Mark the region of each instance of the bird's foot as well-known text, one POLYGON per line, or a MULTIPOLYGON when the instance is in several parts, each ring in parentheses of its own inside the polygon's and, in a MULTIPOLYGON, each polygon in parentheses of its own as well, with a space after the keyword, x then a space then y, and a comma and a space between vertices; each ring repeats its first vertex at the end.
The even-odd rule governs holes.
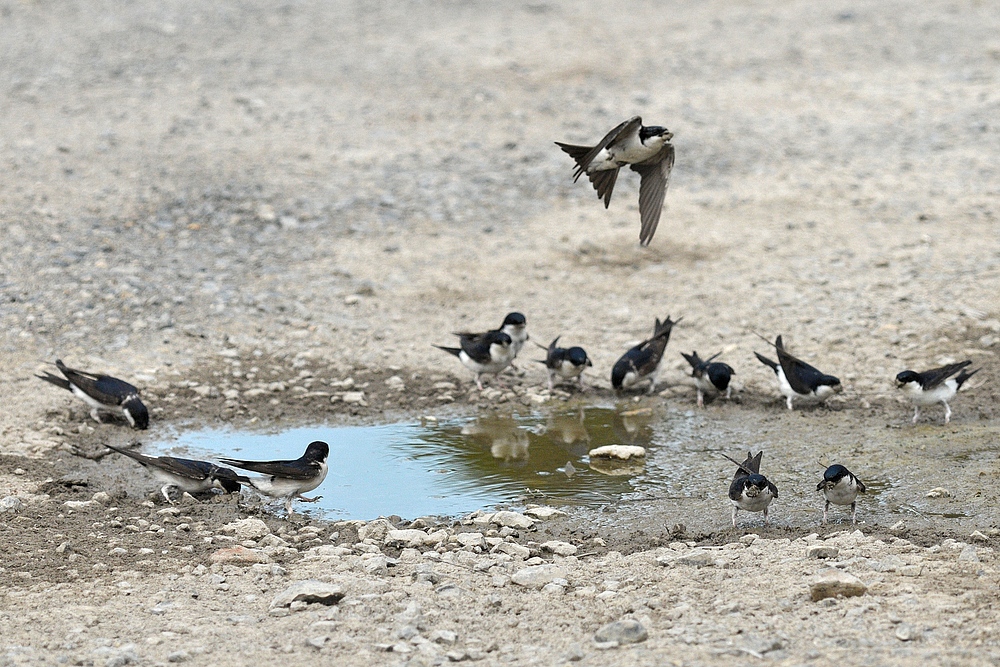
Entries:
POLYGON ((323 497, 320 495, 310 498, 309 498, 300 494, 295 497, 304 502, 314 503, 319 501, 323 497))

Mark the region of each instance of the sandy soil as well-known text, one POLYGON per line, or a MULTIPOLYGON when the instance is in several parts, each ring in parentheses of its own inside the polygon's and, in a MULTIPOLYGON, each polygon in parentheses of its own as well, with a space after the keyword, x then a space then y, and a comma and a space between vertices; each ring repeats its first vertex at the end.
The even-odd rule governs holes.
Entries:
MULTIPOLYGON (((245 663, 276 658, 302 665, 327 655, 341 664, 482 660, 489 664, 729 664, 735 658, 788 663, 992 664, 998 659, 995 493, 983 482, 997 475, 1000 236, 997 229, 1000 138, 1000 17, 989 3, 685 3, 565 4, 393 3, 179 3, 0 3, 0 107, 8 129, 0 143, 0 310, 6 409, 0 412, 0 494, 24 501, 0 516, 2 664, 245 663), (370 422, 426 414, 465 414, 502 404, 538 404, 545 376, 529 364, 507 392, 468 392, 469 374, 430 344, 448 344, 451 330, 491 328, 512 308, 527 313, 533 338, 581 343, 594 360, 594 400, 613 400, 607 379, 612 362, 665 315, 684 316, 670 349, 721 350, 737 371, 739 403, 712 409, 744 413, 795 467, 820 445, 829 456, 858 456, 877 429, 905 424, 909 412, 891 386, 896 371, 970 357, 983 370, 956 401, 948 430, 935 421, 909 430, 870 461, 907 467, 973 435, 981 440, 976 460, 957 483, 978 512, 960 534, 933 523, 905 529, 866 524, 862 535, 795 522, 742 541, 744 531, 672 529, 684 516, 664 502, 638 517, 589 524, 587 517, 556 517, 522 529, 485 522, 430 527, 397 518, 392 526, 443 534, 408 548, 376 528, 285 521, 226 498, 171 508, 149 503, 135 478, 98 494, 87 475, 104 442, 125 442, 136 435, 119 426, 89 424, 82 407, 31 376, 53 357, 132 379, 145 388, 156 428, 182 423, 370 422), (551 141, 590 142, 633 113, 672 129, 678 157, 663 217, 650 249, 638 248, 637 180, 624 174, 606 211, 551 141), (755 334, 784 334, 793 351, 842 378, 846 389, 826 409, 784 414, 768 372, 754 360, 755 334), (808 585, 828 563, 805 555, 819 541, 839 548, 834 562, 869 585, 861 597, 813 603, 808 585), (272 598, 293 581, 312 578, 338 584, 345 596, 337 604, 271 609, 272 598), (594 640, 598 627, 624 617, 640 621, 649 639, 616 649, 594 640), (364 387, 367 406, 331 401, 331 382, 351 375, 364 387), (515 583, 520 570, 540 563, 557 566, 544 590, 515 583), (266 520, 266 532, 224 527, 246 517, 266 520), (542 547, 554 540, 577 548, 568 556, 542 547), (463 390, 444 394, 434 383, 458 379, 463 390), (252 555, 217 554, 238 542, 252 555), (403 393, 385 383, 402 377, 403 393)), ((694 407, 691 392, 670 389, 646 402, 694 407)), ((679 354, 665 375, 670 384, 682 380, 679 354)), ((912 492, 926 491, 926 467, 912 492)))

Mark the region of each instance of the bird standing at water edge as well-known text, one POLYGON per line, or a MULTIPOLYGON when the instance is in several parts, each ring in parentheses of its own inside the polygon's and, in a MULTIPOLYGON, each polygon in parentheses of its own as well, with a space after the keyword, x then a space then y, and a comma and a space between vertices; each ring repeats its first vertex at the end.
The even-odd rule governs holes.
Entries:
POLYGON ((739 509, 752 512, 763 512, 765 527, 768 523, 768 508, 772 500, 778 497, 778 488, 759 472, 763 452, 761 451, 755 456, 749 451, 745 461, 741 463, 724 454, 723 456, 738 466, 729 489, 728 495, 733 505, 732 516, 732 525, 736 527, 736 517, 739 509))
POLYGON ((250 483, 250 480, 229 469, 208 462, 165 456, 153 457, 107 444, 105 446, 136 461, 149 471, 156 479, 164 484, 160 491, 167 503, 174 504, 168 494, 168 490, 172 485, 184 492, 193 494, 211 490, 217 483, 228 493, 239 493, 242 483, 250 483))
POLYGON ((310 498, 301 495, 320 486, 327 475, 329 450, 328 443, 321 441, 312 441, 302 456, 294 460, 260 461, 241 460, 226 458, 219 459, 224 463, 239 468, 263 474, 264 478, 247 478, 246 481, 259 491, 274 498, 285 499, 285 508, 290 516, 292 512, 291 500, 298 499, 308 503, 317 502, 322 496, 310 498))
POLYGON ((736 373, 728 364, 712 361, 722 353, 720 352, 704 360, 700 359, 696 351, 693 351, 691 355, 681 353, 692 367, 691 375, 697 390, 697 407, 704 407, 704 397, 706 393, 712 395, 725 392, 727 400, 731 395, 731 376, 736 373))
POLYGON ((839 379, 831 375, 825 374, 814 367, 788 353, 783 346, 782 336, 778 335, 774 345, 778 358, 777 363, 758 353, 754 353, 758 360, 772 369, 775 373, 781 394, 785 396, 788 409, 793 410, 793 400, 809 403, 818 403, 824 401, 835 393, 841 391, 842 387, 839 379))
POLYGON ((659 319, 655 320, 653 336, 632 348, 621 357, 613 367, 611 381, 614 389, 621 390, 629 387, 645 379, 650 381, 648 393, 652 394, 655 390, 656 380, 672 329, 683 317, 673 322, 668 315, 665 321, 661 323, 659 319))

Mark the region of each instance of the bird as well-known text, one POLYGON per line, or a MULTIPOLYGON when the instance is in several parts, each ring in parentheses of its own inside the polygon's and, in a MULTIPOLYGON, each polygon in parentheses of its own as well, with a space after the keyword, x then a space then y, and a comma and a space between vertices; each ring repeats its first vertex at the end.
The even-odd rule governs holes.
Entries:
POLYGON ((527 340, 529 340, 529 335, 526 330, 526 318, 521 312, 512 312, 507 314, 498 331, 505 333, 511 338, 511 348, 515 358, 527 340))
POLYGON ((457 334, 460 339, 461 348, 455 348, 435 345, 433 346, 457 357, 463 365, 475 373, 475 381, 479 391, 483 390, 481 378, 482 374, 491 374, 496 375, 509 366, 513 360, 514 356, 511 337, 504 332, 495 330, 479 334, 463 333, 457 334))
POLYGON ((160 492, 168 503, 173 504, 168 494, 168 489, 173 486, 179 488, 182 492, 197 493, 208 491, 218 483, 227 493, 239 493, 242 483, 250 483, 249 479, 239 475, 233 470, 204 461, 179 458, 168 456, 150 457, 137 452, 106 444, 105 446, 136 461, 149 471, 157 480, 163 483, 160 492))
POLYGON ((557 346, 558 341, 561 336, 557 336, 548 347, 537 345, 548 352, 545 360, 536 360, 546 366, 548 373, 548 387, 551 392, 554 387, 554 382, 557 375, 563 379, 568 380, 576 378, 581 388, 583 388, 582 373, 585 368, 593 365, 586 352, 582 347, 575 346, 570 348, 562 348, 557 346))
POLYGON ((981 369, 976 369, 970 372, 963 370, 972 363, 971 359, 920 373, 910 370, 901 371, 896 377, 897 386, 915 406, 912 424, 919 420, 920 406, 927 406, 942 402, 945 408, 945 424, 949 423, 952 412, 948 403, 956 394, 965 382, 981 369))
POLYGON ((614 389, 621 390, 631 386, 644 379, 648 378, 650 382, 648 393, 652 394, 655 388, 657 376, 670 335, 673 326, 680 322, 683 318, 673 322, 668 315, 666 319, 662 324, 659 319, 655 320, 653 336, 627 351, 615 364, 612 370, 611 382, 614 389))
POLYGON ((132 428, 143 430, 147 429, 149 424, 149 413, 139 396, 140 392, 135 386, 122 380, 106 375, 77 370, 68 367, 58 358, 54 364, 64 377, 60 377, 48 372, 34 376, 71 392, 91 407, 90 415, 96 422, 101 423, 100 412, 104 412, 124 416, 132 428))
POLYGON ((822 491, 826 500, 823 513, 823 524, 827 523, 829 507, 831 503, 838 505, 850 505, 852 524, 857 524, 856 498, 858 494, 866 491, 865 485, 852 473, 845 467, 839 464, 835 464, 828 467, 824 473, 824 479, 818 483, 817 490, 822 491))
POLYGON ((595 146, 581 146, 555 142, 557 146, 575 160, 577 166, 574 176, 574 183, 585 173, 608 208, 620 167, 627 166, 640 174, 639 204, 641 224, 639 239, 641 246, 648 246, 656 230, 660 217, 672 167, 675 159, 675 149, 669 142, 674 136, 667 128, 659 126, 643 126, 641 116, 634 116, 615 127, 595 146))
POLYGON ((712 361, 722 353, 715 354, 704 360, 700 359, 696 351, 693 351, 691 355, 681 352, 682 356, 688 361, 692 368, 691 376, 697 390, 697 407, 704 407, 704 397, 705 393, 713 395, 724 391, 728 400, 731 396, 731 390, 730 381, 735 372, 728 364, 712 361))
POLYGON ((778 358, 777 363, 758 353, 754 353, 758 360, 772 369, 777 377, 780 392, 785 396, 788 409, 793 410, 793 400, 797 398, 800 402, 815 403, 823 402, 830 396, 842 389, 840 380, 834 376, 825 374, 814 367, 788 353, 784 348, 781 335, 778 335, 774 344, 778 358))
POLYGON ((294 460, 256 461, 220 458, 223 463, 242 469, 263 474, 264 478, 247 478, 247 482, 257 490, 269 496, 285 500, 285 508, 288 515, 292 514, 291 499, 297 499, 307 502, 317 502, 323 496, 306 497, 301 494, 319 487, 327 476, 328 468, 329 445, 322 441, 314 441, 309 444, 301 457, 294 460))
POLYGON ((741 463, 722 453, 723 456, 738 466, 729 490, 728 495, 733 505, 732 518, 733 527, 736 528, 736 517, 739 509, 752 512, 763 512, 765 526, 768 522, 768 507, 772 500, 778 497, 778 488, 759 472, 763 452, 761 451, 755 456, 749 451, 745 461, 741 463))

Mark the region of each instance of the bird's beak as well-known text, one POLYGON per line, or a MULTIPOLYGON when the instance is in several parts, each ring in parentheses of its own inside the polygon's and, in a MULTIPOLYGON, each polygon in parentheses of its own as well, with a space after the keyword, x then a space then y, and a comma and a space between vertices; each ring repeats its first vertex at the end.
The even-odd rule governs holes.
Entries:
POLYGON ((674 136, 672 132, 666 132, 665 137, 667 141, 670 141, 673 137, 674 136))

